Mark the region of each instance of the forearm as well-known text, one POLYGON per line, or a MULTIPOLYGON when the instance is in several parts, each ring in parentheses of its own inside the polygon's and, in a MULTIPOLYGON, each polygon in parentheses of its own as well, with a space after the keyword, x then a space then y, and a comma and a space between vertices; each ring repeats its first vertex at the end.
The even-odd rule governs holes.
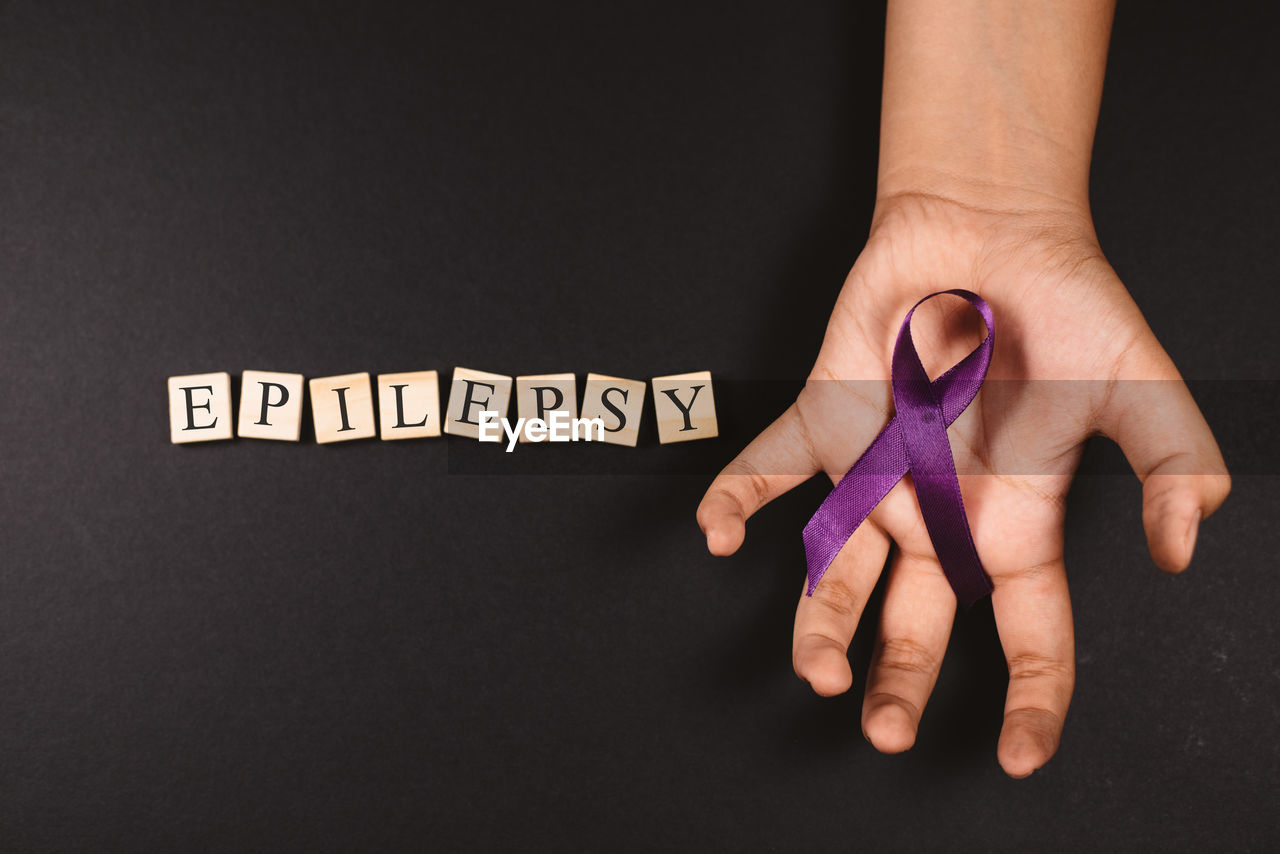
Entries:
POLYGON ((1114 0, 888 0, 878 191, 881 200, 906 193, 936 194, 983 207, 1066 210, 1087 215, 1089 163, 1102 88, 1114 0))

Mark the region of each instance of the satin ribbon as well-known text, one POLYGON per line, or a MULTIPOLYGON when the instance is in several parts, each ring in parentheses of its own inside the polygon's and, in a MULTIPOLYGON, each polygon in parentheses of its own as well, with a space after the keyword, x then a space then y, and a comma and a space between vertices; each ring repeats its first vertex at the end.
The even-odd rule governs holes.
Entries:
POLYGON ((968 607, 992 591, 992 585, 983 568, 969 528, 946 429, 975 398, 985 379, 994 343, 994 319, 990 307, 981 297, 967 290, 955 289, 927 295, 908 311, 899 332, 892 359, 892 385, 895 415, 824 501, 802 532, 809 578, 806 593, 810 597, 839 551, 879 502, 907 472, 911 473, 921 513, 943 570, 960 603, 968 607), (910 327, 914 311, 927 300, 946 294, 964 298, 980 313, 988 333, 976 349, 934 381, 929 380, 913 342, 910 327))

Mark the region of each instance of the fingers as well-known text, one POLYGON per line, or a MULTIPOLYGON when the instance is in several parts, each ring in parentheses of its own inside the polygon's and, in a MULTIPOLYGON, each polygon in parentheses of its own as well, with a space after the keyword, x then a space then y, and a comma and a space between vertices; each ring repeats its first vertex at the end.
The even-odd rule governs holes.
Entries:
POLYGON ((869 520, 861 525, 837 555, 812 596, 801 596, 796 615, 793 644, 793 666, 797 675, 808 682, 820 696, 833 696, 847 691, 853 681, 847 655, 848 648, 868 599, 883 568, 889 547, 889 537, 869 520))
POLYGON ((1026 777, 1050 759, 1057 749, 1074 684, 1074 639, 1070 602, 1064 565, 1061 559, 999 577, 992 598, 995 619, 1008 664, 1010 679, 997 755, 1002 768, 1013 778, 1026 777))
POLYGON ((935 684, 948 641, 957 605, 956 599, 935 557, 910 556, 899 551, 892 561, 878 633, 878 639, 869 672, 862 716, 863 733, 878 751, 897 754, 908 749, 914 744, 922 712, 935 684))
POLYGON ((1141 347, 1131 349, 1103 413, 1104 432, 1118 442, 1136 473, 1143 481, 1143 522, 1153 560, 1163 570, 1176 573, 1185 569, 1191 560, 1199 524, 1222 504, 1230 490, 1230 479, 1219 449, 1207 423, 1167 354, 1151 336, 1141 347))
POLYGON ((714 480, 704 496, 697 510, 697 522, 707 538, 708 548, 713 555, 732 555, 741 545, 745 536, 745 520, 770 501, 819 472, 819 465, 798 407, 794 403, 741 452, 714 480))

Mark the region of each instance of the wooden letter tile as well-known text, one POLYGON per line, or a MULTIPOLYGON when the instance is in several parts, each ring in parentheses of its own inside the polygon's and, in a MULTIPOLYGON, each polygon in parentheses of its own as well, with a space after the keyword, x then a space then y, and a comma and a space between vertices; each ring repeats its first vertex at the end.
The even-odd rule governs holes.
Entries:
MULTIPOLYGON (((496 412, 499 418, 506 416, 512 388, 512 378, 508 376, 455 367, 452 379, 444 428, 444 433, 473 438, 479 438, 478 416, 481 411, 488 410, 496 412)), ((506 442, 505 436, 499 426, 498 431, 506 442)))
MULTIPOLYGON (((573 373, 553 374, 517 376, 515 382, 517 409, 517 417, 527 420, 537 418, 549 426, 553 411, 565 412, 571 424, 562 430, 563 435, 572 436, 571 422, 577 415, 576 379, 573 373)), ((541 430, 541 437, 530 437, 525 426, 521 426, 519 442, 534 442, 547 441, 547 433, 541 430)))
POLYGON ((299 442, 303 407, 303 375, 297 374, 245 370, 242 375, 238 427, 238 435, 242 437, 299 442))
POLYGON ((317 443, 330 443, 375 437, 376 431, 369 374, 365 372, 309 380, 309 386, 317 443))
POLYGON ((652 378, 659 440, 662 444, 716 437, 718 433, 710 371, 652 378))
POLYGON ((230 378, 227 372, 168 377, 171 442, 177 444, 232 439, 232 427, 230 378))
POLYGON ((587 373, 582 408, 582 419, 601 418, 604 424, 603 442, 636 447, 646 391, 646 384, 642 381, 631 380, 591 373, 587 373))
POLYGON ((384 374, 378 375, 378 386, 381 439, 388 440, 435 437, 440 435, 440 421, 438 375, 435 370, 427 371, 384 374))

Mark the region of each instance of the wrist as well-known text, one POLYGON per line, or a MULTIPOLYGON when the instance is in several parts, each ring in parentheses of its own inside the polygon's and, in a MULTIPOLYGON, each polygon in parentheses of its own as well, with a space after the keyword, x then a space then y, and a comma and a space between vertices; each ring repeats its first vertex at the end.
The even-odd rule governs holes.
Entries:
POLYGON ((911 157, 882 155, 877 182, 877 208, 901 197, 931 197, 979 212, 998 214, 1025 214, 1091 221, 1088 193, 1088 164, 1076 169, 1064 168, 1061 163, 1041 169, 1028 158, 1005 159, 993 154, 974 151, 941 153, 931 157, 918 151, 911 157))
POLYGON ((1011 254, 1016 255, 1034 247, 1072 264, 1083 258, 1104 259, 1087 205, 1076 205, 1021 185, 999 185, 944 175, 931 177, 920 184, 901 184, 902 190, 877 196, 867 245, 885 240, 890 245, 901 244, 904 234, 929 246, 931 251, 952 252, 951 262, 962 265, 982 264, 1011 254))
POLYGON ((883 141, 872 230, 893 219, 895 211, 918 208, 922 201, 934 212, 945 211, 949 220, 971 234, 1033 232, 1096 243, 1088 196, 1089 150, 1071 150, 1069 145, 1055 143, 1046 133, 993 130, 1006 125, 995 118, 976 118, 972 133, 956 132, 950 137, 970 141, 970 145, 935 146, 925 134, 896 134, 883 141), (1035 140, 1019 150, 1017 140, 1030 136, 1035 140))
POLYGON ((884 104, 876 198, 887 199, 902 195, 937 196, 977 210, 1005 213, 1026 212, 1089 218, 1088 179, 1091 155, 1092 134, 1064 132, 1045 117, 1017 116, 1019 110, 994 98, 984 103, 966 103, 957 98, 944 106, 897 99, 884 104))
POLYGON ((904 195, 939 196, 976 209, 1003 212, 1042 212, 1088 218, 1088 172, 1102 86, 1112 0, 1050 0, 1035 4, 1010 0, 890 0, 888 14, 880 136, 879 199, 904 195))

